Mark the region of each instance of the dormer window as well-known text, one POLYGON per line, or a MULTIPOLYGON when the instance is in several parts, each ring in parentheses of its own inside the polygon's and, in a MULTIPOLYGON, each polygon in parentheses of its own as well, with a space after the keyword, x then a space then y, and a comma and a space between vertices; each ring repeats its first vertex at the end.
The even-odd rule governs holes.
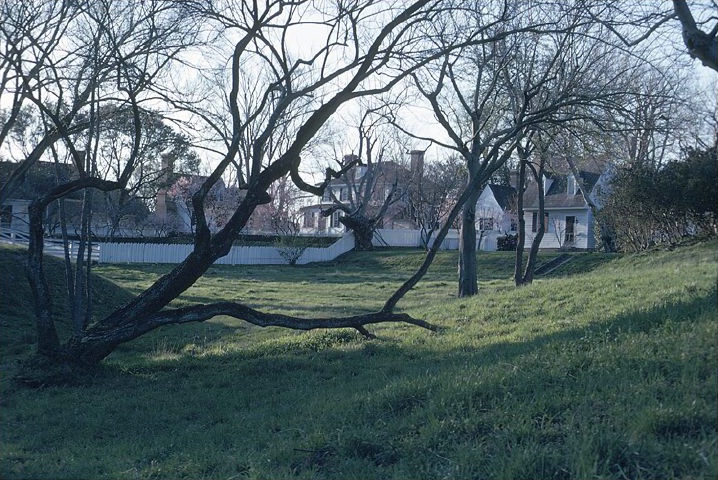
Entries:
POLYGON ((574 195, 577 193, 576 186, 576 180, 574 176, 572 175, 568 175, 567 180, 567 194, 570 195, 574 195))
POLYGON ((552 179, 545 176, 543 176, 542 179, 542 184, 544 195, 546 195, 551 187, 553 181, 552 179))

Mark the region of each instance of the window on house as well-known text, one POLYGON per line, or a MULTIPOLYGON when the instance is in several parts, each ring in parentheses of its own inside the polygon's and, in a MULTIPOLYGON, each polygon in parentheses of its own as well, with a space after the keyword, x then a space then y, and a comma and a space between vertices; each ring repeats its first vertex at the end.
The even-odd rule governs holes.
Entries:
POLYGON ((548 194, 549 189, 550 189, 553 182, 553 180, 543 175, 542 180, 542 186, 544 193, 544 195, 548 194))
POLYGON ((494 219, 492 218, 487 217, 483 218, 479 218, 479 226, 481 231, 486 231, 493 230, 494 224, 494 219))
MULTIPOLYGON (((532 215, 532 226, 531 231, 535 233, 538 229, 538 212, 533 212, 532 215)), ((549 213, 545 211, 544 216, 544 220, 543 224, 544 228, 544 232, 548 232, 549 230, 549 213)))
POLYGON ((12 221, 12 205, 3 205, 0 209, 0 227, 10 228, 12 221))
POLYGON ((322 198, 323 201, 330 201, 332 200, 331 193, 331 189, 332 188, 328 187, 326 188, 325 189, 322 198))
POLYGON ((340 201, 347 201, 349 197, 348 192, 348 188, 344 187, 340 189, 340 201))
POLYGON ((303 226, 306 228, 313 228, 314 226, 314 222, 315 212, 308 211, 304 213, 303 226))
POLYGON ((337 211, 332 214, 330 218, 330 228, 336 228, 340 226, 341 226, 341 224, 339 220, 340 218, 340 212, 337 211))
POLYGON ((512 217, 510 221, 510 231, 514 232, 517 231, 518 228, 517 219, 512 217))

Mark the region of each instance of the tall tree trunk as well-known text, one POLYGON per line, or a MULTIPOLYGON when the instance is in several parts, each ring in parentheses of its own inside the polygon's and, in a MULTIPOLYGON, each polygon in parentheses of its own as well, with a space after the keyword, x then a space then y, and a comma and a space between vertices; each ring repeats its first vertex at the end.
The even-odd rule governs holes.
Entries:
POLYGON ((84 193, 82 203, 82 212, 80 237, 77 242, 77 254, 75 258, 75 288, 74 286, 75 297, 72 303, 72 322, 76 336, 84 330, 87 325, 88 319, 89 297, 88 293, 89 275, 89 260, 90 256, 85 257, 85 252, 92 247, 90 244, 90 221, 92 213, 92 191, 88 189, 84 193))
POLYGON ((360 251, 370 251, 374 248, 372 243, 375 230, 375 222, 371 219, 369 219, 362 215, 347 215, 340 218, 340 222, 353 232, 355 240, 355 250, 360 251))
POLYGON ((538 251, 545 232, 545 194, 543 184, 544 169, 547 159, 545 144, 539 153, 539 161, 538 170, 534 165, 529 163, 529 153, 527 148, 519 148, 518 151, 520 159, 518 185, 519 190, 518 205, 519 228, 514 276, 516 286, 532 284, 538 251), (527 166, 530 171, 537 186, 539 208, 536 217, 536 234, 531 243, 525 268, 522 273, 523 251, 525 244, 525 224, 523 198, 523 191, 525 187, 527 166))
POLYGON ((33 293, 38 339, 38 353, 50 357, 55 357, 59 349, 59 339, 52 315, 52 305, 51 298, 43 267, 44 233, 42 218, 45 210, 44 204, 36 200, 32 202, 28 209, 30 222, 29 231, 28 261, 26 271, 33 293))
POLYGON ((525 151, 519 147, 519 169, 516 188, 517 190, 517 209, 518 223, 517 242, 515 256, 514 281, 516 286, 520 286, 524 284, 523 271, 523 259, 525 243, 526 227, 524 207, 524 200, 523 195, 525 190, 526 178, 525 180, 526 170, 526 164, 525 151))
POLYGON ((478 294, 476 247, 476 203, 480 194, 480 188, 473 191, 464 205, 461 213, 460 226, 459 253, 459 271, 458 296, 463 297, 472 296, 478 294))
POLYGON ((538 185, 538 194, 539 208, 537 214, 537 223, 536 234, 533 238, 527 261, 525 270, 522 281, 522 285, 532 284, 537 258, 540 245, 545 233, 545 194, 542 182, 544 172, 545 156, 542 152, 538 171, 533 172, 538 185))

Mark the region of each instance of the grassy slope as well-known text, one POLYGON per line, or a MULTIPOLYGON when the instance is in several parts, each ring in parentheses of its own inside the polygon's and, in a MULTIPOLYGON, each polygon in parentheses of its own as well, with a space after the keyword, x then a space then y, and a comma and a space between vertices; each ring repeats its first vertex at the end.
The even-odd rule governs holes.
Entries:
MULTIPOLYGON (((5 478, 560 478, 716 478, 716 243, 620 258, 585 253, 551 277, 519 290, 510 285, 511 257, 506 254, 481 254, 481 291, 478 297, 460 300, 454 297, 455 257, 442 254, 426 279, 400 305, 411 313, 447 327, 438 335, 400 324, 375 327, 380 339, 367 342, 350 331, 296 333, 275 329, 257 329, 227 318, 159 331, 126 346, 108 359, 104 373, 87 387, 52 387, 38 391, 19 389, 6 379, 10 364, 32 339, 18 294, 1 293, 3 378, 0 384, 0 477, 5 478)), ((308 315, 373 310, 421 259, 421 255, 404 251, 378 254, 353 254, 333 264, 302 267, 216 267, 177 303, 239 298, 254 305, 308 315)), ((106 278, 134 293, 166 269, 161 266, 123 267, 107 265, 99 269, 106 278)), ((107 305, 123 297, 106 283, 107 305)), ((3 284, 11 273, 3 262, 3 284)))

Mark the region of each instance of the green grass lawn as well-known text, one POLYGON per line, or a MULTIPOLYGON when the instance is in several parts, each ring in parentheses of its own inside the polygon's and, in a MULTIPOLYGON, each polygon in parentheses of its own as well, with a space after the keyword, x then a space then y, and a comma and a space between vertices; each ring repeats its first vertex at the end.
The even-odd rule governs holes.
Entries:
MULTIPOLYGON (((26 389, 10 380, 19 360, 31 352, 33 339, 30 294, 17 267, 21 252, 0 247, 1 279, 0 478, 215 478, 219 479, 342 478, 462 478, 717 478, 717 417, 718 323, 716 319, 716 241, 677 249, 630 256, 579 254, 554 273, 518 290, 511 283, 513 257, 506 253, 480 253, 480 295, 469 299, 456 299, 456 253, 442 253, 424 280, 398 305, 406 312, 444 327, 438 334, 400 323, 373 326, 377 340, 366 340, 352 330, 297 332, 275 328, 261 329, 230 318, 159 330, 118 349, 87 385, 26 389)), ((423 259, 421 251, 389 250, 372 253, 354 253, 328 264, 291 267, 265 266, 216 266, 176 304, 237 299, 259 308, 309 316, 347 314, 376 310, 423 259)), ((104 265, 95 270, 103 277, 94 311, 99 315, 138 292, 169 267, 104 265)), ((61 266, 52 264, 50 274, 61 279, 61 266)), ((59 302, 58 312, 66 312, 66 302, 59 302)))

